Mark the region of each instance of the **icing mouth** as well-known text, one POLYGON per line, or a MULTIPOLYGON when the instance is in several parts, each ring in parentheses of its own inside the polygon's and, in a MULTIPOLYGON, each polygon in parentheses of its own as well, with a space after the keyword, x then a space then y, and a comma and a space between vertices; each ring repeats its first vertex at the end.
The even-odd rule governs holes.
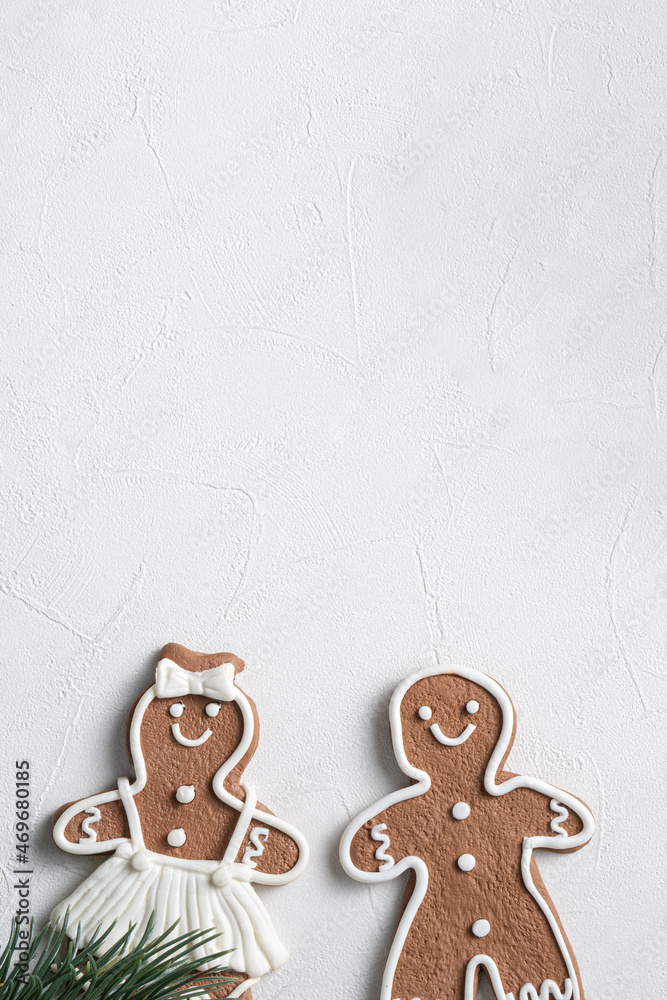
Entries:
POLYGON ((442 732, 438 724, 435 723, 430 726, 430 730, 437 741, 443 745, 451 747, 463 744, 471 735, 476 728, 476 726, 470 723, 466 727, 458 737, 452 738, 445 736, 442 732))
POLYGON ((194 747, 202 745, 212 734, 212 730, 208 728, 196 739, 190 739, 181 734, 179 723, 177 722, 171 725, 172 734, 175 740, 182 745, 188 747, 194 747))

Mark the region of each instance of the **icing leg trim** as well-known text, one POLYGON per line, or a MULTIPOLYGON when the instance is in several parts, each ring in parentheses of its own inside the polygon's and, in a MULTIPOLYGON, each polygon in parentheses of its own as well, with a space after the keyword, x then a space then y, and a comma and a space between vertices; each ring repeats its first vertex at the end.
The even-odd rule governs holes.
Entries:
POLYGON ((261 977, 257 977, 255 978, 247 979, 242 982, 228 995, 228 999, 241 997, 244 992, 253 987, 259 982, 261 977))
POLYGON ((562 993, 559 987, 554 981, 549 979, 543 981, 538 992, 533 985, 529 983, 522 986, 519 992, 519 1000, 571 1000, 573 994, 572 981, 567 977, 564 982, 564 988, 562 993))
POLYGON ((493 990, 495 1000, 514 1000, 511 994, 505 993, 497 965, 489 956, 481 954, 476 956, 469 961, 466 968, 464 1000, 475 1000, 475 983, 479 967, 484 968, 493 990))
POLYGON ((531 871, 532 848, 530 839, 526 838, 522 849, 521 869, 524 884, 539 906, 548 921, 563 957, 569 976, 565 981, 565 987, 567 995, 567 1000, 580 1000, 580 993, 573 961, 560 928, 555 917, 546 901, 540 894, 535 886, 531 871))
POLYGON ((400 873, 410 866, 415 872, 415 884, 413 890, 397 927, 384 970, 380 1000, 392 1000, 395 975, 400 957, 413 920, 425 896, 428 885, 428 869, 422 859, 412 856, 402 860, 390 870, 395 873, 400 873))

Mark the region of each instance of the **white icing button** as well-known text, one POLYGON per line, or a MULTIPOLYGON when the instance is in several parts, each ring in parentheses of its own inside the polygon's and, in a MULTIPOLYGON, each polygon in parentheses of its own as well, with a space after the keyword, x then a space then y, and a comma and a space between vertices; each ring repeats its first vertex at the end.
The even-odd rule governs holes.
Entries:
POLYGON ((220 704, 217 702, 211 702, 206 705, 205 711, 208 717, 213 717, 217 716, 220 710, 220 704))
POLYGON ((183 715, 184 710, 184 706, 180 703, 175 703, 170 706, 169 710, 169 714, 173 717, 177 718, 183 715))
POLYGON ((421 719, 427 721, 432 717, 432 711, 430 707, 426 706, 421 706, 418 711, 418 714, 421 719))
POLYGON ((184 804, 192 802, 195 797, 195 790, 194 785, 181 785, 176 791, 175 796, 178 802, 184 804))
POLYGON ((476 714, 479 709, 479 703, 474 700, 470 700, 466 705, 466 709, 469 714, 476 714))
POLYGON ((464 872, 468 872, 472 870, 475 866, 476 862, 475 858, 469 854, 463 854, 458 858, 457 863, 460 870, 464 872))
POLYGON ((476 937, 481 938, 487 936, 490 931, 490 924, 486 919, 475 920, 472 926, 472 932, 476 937))
POLYGON ((223 888, 230 884, 233 876, 233 868, 231 864, 223 862, 211 873, 211 879, 214 885, 220 888, 223 888))
POLYGON ((460 801, 453 806, 451 811, 452 815, 455 820, 464 820, 468 818, 471 811, 470 807, 466 802, 460 801))
POLYGON ((167 842, 172 847, 180 847, 184 845, 186 841, 186 836, 185 831, 181 828, 177 828, 170 831, 167 836, 167 842))
POLYGON ((145 871, 152 867, 153 862, 151 861, 151 857, 148 851, 140 849, 132 856, 132 867, 138 871, 145 871))

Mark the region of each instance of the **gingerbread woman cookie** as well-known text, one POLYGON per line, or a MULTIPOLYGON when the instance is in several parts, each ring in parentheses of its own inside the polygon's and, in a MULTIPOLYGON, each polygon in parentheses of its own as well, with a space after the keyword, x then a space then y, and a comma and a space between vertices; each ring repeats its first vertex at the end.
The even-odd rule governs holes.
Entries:
POLYGON ((60 923, 69 907, 69 936, 75 937, 79 925, 83 942, 87 944, 99 923, 105 929, 116 921, 105 948, 135 923, 131 945, 140 939, 152 911, 155 915, 155 936, 179 920, 175 933, 216 928, 220 936, 193 953, 205 972, 228 967, 237 974, 232 984, 210 992, 216 996, 250 997, 249 990, 265 973, 282 965, 288 956, 252 883, 276 885, 294 881, 307 865, 308 849, 302 834, 258 803, 254 789, 240 779, 258 744, 258 719, 255 705, 234 683, 245 663, 233 654, 199 654, 172 643, 162 648, 154 682, 137 700, 128 720, 127 743, 136 779, 119 778, 117 787, 63 807, 55 821, 52 837, 60 848, 76 855, 116 852, 51 913, 51 922, 60 923), (207 960, 214 952, 232 950, 221 960, 207 960))
POLYGON ((537 849, 570 852, 585 846, 594 832, 593 814, 578 798, 541 780, 502 771, 515 735, 515 715, 510 699, 499 683, 476 671, 458 667, 425 669, 406 678, 396 689, 390 702, 390 726, 394 752, 401 769, 413 782, 366 809, 347 826, 340 845, 340 859, 347 874, 370 885, 410 873, 402 910, 382 980, 381 1000, 475 1000, 480 972, 484 972, 497 1000, 583 1000, 579 970, 559 918, 538 871, 533 852, 537 849))

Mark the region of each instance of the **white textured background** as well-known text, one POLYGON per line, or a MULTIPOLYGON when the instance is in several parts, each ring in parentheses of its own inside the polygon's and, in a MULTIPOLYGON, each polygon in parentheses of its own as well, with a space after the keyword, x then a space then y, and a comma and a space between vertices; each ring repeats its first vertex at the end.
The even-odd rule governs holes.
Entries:
MULTIPOLYGON (((50 843, 47 818, 59 803, 106 787, 128 770, 122 740, 124 718, 164 641, 237 652, 249 662, 243 684, 259 705, 264 735, 251 772, 263 800, 308 832, 313 865, 300 883, 263 894, 294 958, 256 991, 258 1000, 373 1000, 395 918, 399 885, 371 890, 343 877, 334 850, 347 817, 401 779, 388 755, 386 711, 389 692, 406 671, 451 658, 492 673, 510 690, 520 718, 512 764, 580 794, 598 815, 597 839, 578 855, 543 859, 541 867, 578 955, 589 1000, 623 1000, 664 994, 666 829, 664 795, 667 587, 667 296, 666 13, 663 1, 505 0, 333 3, 323 0, 5 1, 0 16, 0 327, 2 331, 0 601, 4 716, 2 863, 11 863, 11 780, 15 755, 32 759, 36 818, 33 839, 35 912, 40 919, 94 864, 62 856, 50 843)), ((0 899, 6 922, 16 900, 7 874, 0 899)))

